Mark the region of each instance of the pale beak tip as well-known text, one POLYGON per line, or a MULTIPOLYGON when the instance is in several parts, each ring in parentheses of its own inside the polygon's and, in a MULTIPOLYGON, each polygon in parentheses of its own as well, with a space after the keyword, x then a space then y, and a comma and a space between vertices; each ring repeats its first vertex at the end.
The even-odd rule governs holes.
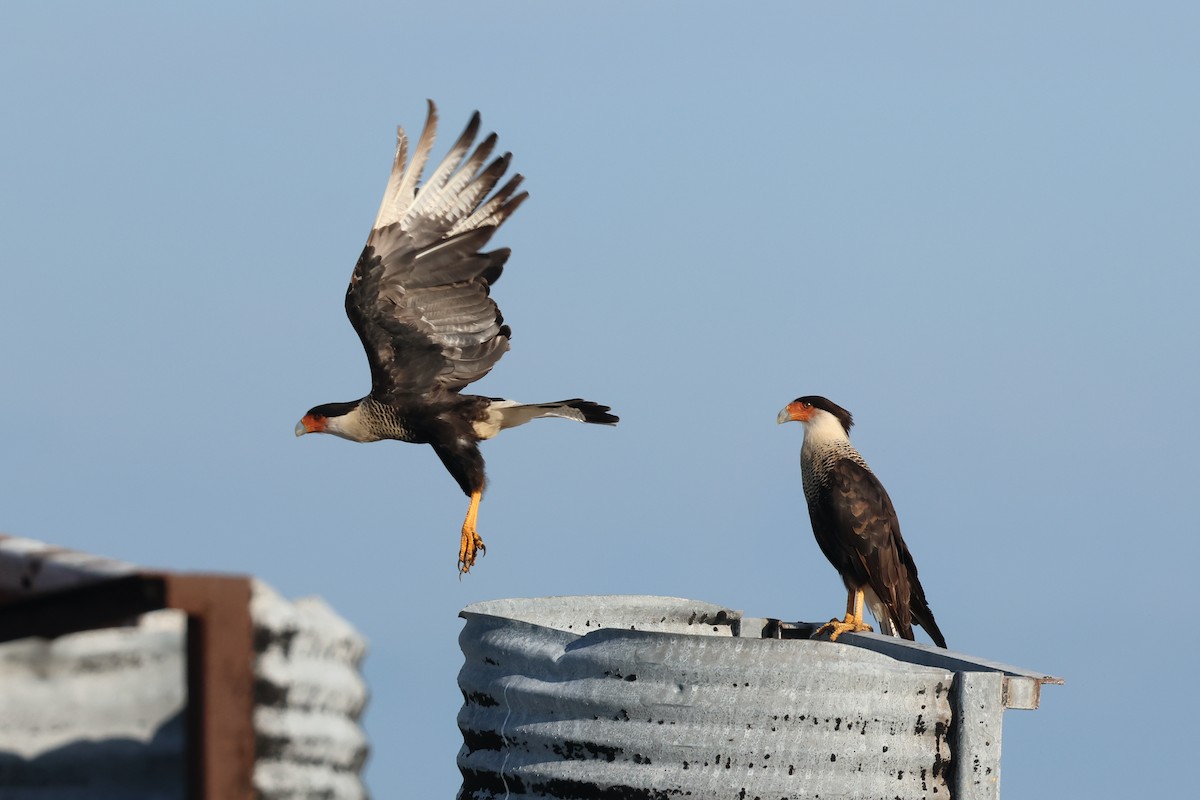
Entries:
POLYGON ((308 432, 302 420, 301 422, 298 422, 295 428, 295 435, 298 437, 303 435, 308 432))

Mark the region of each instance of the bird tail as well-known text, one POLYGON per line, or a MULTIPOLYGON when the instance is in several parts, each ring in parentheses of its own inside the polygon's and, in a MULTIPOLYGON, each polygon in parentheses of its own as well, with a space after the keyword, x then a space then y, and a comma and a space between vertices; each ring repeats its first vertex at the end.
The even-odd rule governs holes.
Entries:
POLYGON ((944 649, 948 647, 944 637, 937 625, 930 608, 922 595, 919 603, 915 601, 919 598, 915 598, 911 608, 914 622, 924 628, 936 645, 944 649))
POLYGON ((899 631, 893 622, 890 616, 885 609, 881 611, 881 615, 874 615, 879 629, 878 632, 883 635, 897 637, 901 636, 899 631))
MULTIPOLYGON (((923 628, 938 647, 947 648, 946 642, 934 619, 933 614, 926 600, 922 589, 918 583, 911 590, 909 604, 911 621, 923 628)), ((888 607, 871 589, 866 588, 866 602, 878 624, 880 633, 910 640, 915 640, 911 624, 902 625, 895 620, 888 607)))
POLYGON ((577 398, 548 403, 524 404, 514 401, 491 397, 486 422, 476 423, 476 432, 483 438, 490 438, 501 430, 524 424, 534 419, 546 417, 560 417, 586 423, 615 425, 620 418, 610 413, 610 407, 577 398))
POLYGON ((918 577, 915 564, 912 560, 911 555, 905 552, 909 572, 911 576, 911 580, 909 604, 912 621, 923 628, 938 647, 946 649, 947 645, 944 637, 937 625, 921 584, 918 577))
POLYGON ((865 598, 866 604, 875 619, 881 634, 894 637, 913 639, 910 626, 907 631, 909 635, 905 636, 897 625, 888 607, 871 587, 864 587, 865 598))

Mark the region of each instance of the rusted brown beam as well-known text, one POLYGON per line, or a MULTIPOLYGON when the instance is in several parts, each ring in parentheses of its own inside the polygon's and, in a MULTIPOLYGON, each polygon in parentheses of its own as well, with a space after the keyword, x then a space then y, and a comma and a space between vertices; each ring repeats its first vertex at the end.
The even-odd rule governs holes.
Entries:
POLYGON ((188 800, 252 800, 255 739, 253 724, 253 627, 250 614, 251 580, 243 577, 165 574, 166 607, 184 611, 188 616, 188 800))
POLYGON ((250 578, 240 577, 143 572, 68 589, 18 598, 7 597, 0 604, 0 642, 36 636, 49 637, 117 625, 147 612, 168 608, 185 612, 187 619, 187 797, 191 800, 252 800, 255 736, 253 725, 254 679, 253 626, 250 613, 252 587, 250 578))

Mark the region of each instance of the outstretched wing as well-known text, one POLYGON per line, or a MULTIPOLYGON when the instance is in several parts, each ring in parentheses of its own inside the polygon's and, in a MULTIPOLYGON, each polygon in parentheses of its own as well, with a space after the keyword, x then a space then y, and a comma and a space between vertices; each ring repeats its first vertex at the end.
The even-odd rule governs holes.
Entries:
POLYGON ((528 195, 515 192, 523 178, 516 174, 488 198, 508 167, 510 154, 504 154, 487 163, 498 138, 491 133, 468 155, 481 124, 477 111, 446 157, 423 184, 419 185, 436 134, 437 108, 430 100, 427 121, 409 163, 408 139, 400 128, 395 161, 375 224, 353 273, 346 296, 346 312, 367 353, 372 375, 372 394, 378 398, 425 394, 436 390, 456 391, 487 374, 507 349, 511 334, 489 292, 509 255, 509 249, 481 252, 497 229, 528 195))
POLYGON ((898 629, 911 639, 910 578, 915 581, 915 566, 900 533, 894 507, 884 487, 869 470, 849 459, 841 459, 830 468, 828 490, 817 512, 824 522, 818 540, 826 554, 842 574, 857 586, 869 586, 887 607, 898 629))

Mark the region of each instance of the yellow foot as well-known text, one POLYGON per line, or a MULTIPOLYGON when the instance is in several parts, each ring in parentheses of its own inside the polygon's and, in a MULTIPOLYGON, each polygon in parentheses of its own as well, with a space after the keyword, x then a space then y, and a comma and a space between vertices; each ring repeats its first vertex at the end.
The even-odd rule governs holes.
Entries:
POLYGON ((463 529, 458 562, 459 575, 466 574, 475 563, 477 554, 482 555, 486 554, 486 548, 481 537, 473 530, 463 529))
POLYGON ((458 567, 460 577, 468 572, 475 562, 477 553, 486 554, 486 549, 481 538, 476 531, 477 514, 482 491, 472 492, 470 503, 466 517, 462 527, 458 567))
POLYGON ((818 636, 826 632, 830 632, 830 641, 835 642, 842 633, 851 632, 873 632, 873 628, 868 624, 848 613, 844 620, 833 619, 818 629, 813 636, 818 636))

